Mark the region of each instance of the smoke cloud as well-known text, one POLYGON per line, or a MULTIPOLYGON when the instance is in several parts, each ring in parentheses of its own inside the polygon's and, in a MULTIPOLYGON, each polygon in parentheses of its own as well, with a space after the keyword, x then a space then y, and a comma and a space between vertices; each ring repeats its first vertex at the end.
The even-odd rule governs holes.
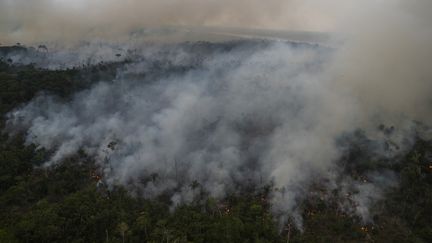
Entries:
MULTIPOLYGON (((123 40, 126 34, 141 29, 152 29, 170 26, 190 26, 194 27, 207 26, 300 30, 325 31, 331 30, 338 12, 346 5, 345 1, 337 0, 338 3, 329 3, 323 0, 271 0, 267 1, 251 0, 222 1, 210 0, 167 0, 163 1, 155 0, 127 0, 123 1, 113 0, 70 1, 66 0, 0 0, 0 41, 6 43, 14 43, 18 41, 25 43, 63 41, 73 41, 96 37, 104 39, 123 40)), ((185 38, 184 33, 180 38, 185 38)))
MULTIPOLYGON (((339 142, 360 129, 372 146, 371 152, 375 158, 392 158, 409 148, 418 129, 415 125, 417 121, 430 126, 432 78, 429 62, 432 58, 432 31, 428 27, 432 20, 432 2, 427 0, 403 1, 368 1, 360 2, 348 1, 334 10, 332 28, 343 34, 344 43, 334 49, 281 42, 258 41, 228 42, 235 47, 208 52, 206 48, 190 48, 189 44, 158 45, 141 48, 135 60, 124 67, 114 82, 101 81, 88 90, 77 93, 70 103, 61 102, 52 96, 42 95, 8 115, 10 129, 23 128, 27 130, 27 141, 55 151, 47 165, 54 164, 82 149, 95 157, 104 171, 106 182, 110 185, 118 183, 128 186, 144 197, 152 198, 171 191, 173 205, 191 202, 199 192, 191 184, 197 181, 212 197, 222 198, 228 194, 238 192, 249 185, 256 186, 271 184, 277 189, 271 195, 274 213, 281 216, 282 222, 288 215, 301 224, 298 204, 316 182, 321 183, 328 192, 338 187, 342 194, 352 194, 349 200, 341 201, 341 209, 358 215, 366 221, 370 219, 369 209, 374 201, 381 199, 384 189, 395 184, 395 179, 389 171, 368 173, 365 180, 360 181, 345 174, 339 163, 344 157, 347 148, 339 142), (378 128, 379 124, 396 127, 390 133, 378 128)), ((264 27, 280 27, 281 20, 293 17, 283 11, 286 6, 321 7, 322 1, 306 1, 303 6, 294 1, 249 2, 245 10, 245 1, 228 2, 224 1, 191 1, 183 2, 127 1, 120 6, 113 0, 90 16, 89 23, 104 26, 114 19, 104 17, 109 13, 121 20, 114 27, 140 25, 142 20, 150 24, 193 24, 198 23, 223 25, 229 23, 247 26, 258 24, 264 27), (129 19, 119 15, 135 4, 145 10, 139 19, 137 10, 131 10, 129 19), (196 15, 189 15, 191 5, 196 6, 196 15), (118 7, 118 13, 109 12, 114 6, 118 7), (244 10, 249 15, 237 15, 244 10), (269 17, 276 12, 275 19, 269 17)), ((20 30, 36 28, 26 26, 25 20, 8 17, 9 22, 20 23, 20 30)), ((2 2, 16 8, 20 3, 2 2)), ((51 6, 52 1, 37 1, 51 6)))

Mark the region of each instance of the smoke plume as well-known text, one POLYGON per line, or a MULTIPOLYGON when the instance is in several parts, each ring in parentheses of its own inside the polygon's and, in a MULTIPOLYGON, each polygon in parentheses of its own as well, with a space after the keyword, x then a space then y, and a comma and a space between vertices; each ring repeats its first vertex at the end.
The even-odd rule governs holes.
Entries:
MULTIPOLYGON (((385 188, 395 185, 396 180, 389 171, 370 172, 362 182, 345 174, 339 164, 346 152, 346 144, 340 141, 351 140, 356 131, 362 131, 371 148, 374 157, 390 159, 402 153, 412 145, 418 122, 430 125, 431 108, 432 72, 428 64, 432 57, 431 2, 427 0, 399 1, 368 1, 360 2, 348 1, 333 11, 335 16, 333 26, 345 41, 334 49, 319 46, 295 44, 289 42, 251 41, 230 42, 210 47, 220 49, 210 52, 205 48, 190 48, 190 44, 149 45, 134 54, 140 57, 125 65, 114 82, 99 82, 89 89, 76 94, 70 102, 65 103, 52 96, 42 95, 8 115, 10 129, 23 128, 27 130, 27 141, 53 150, 54 154, 47 165, 55 164, 82 149, 95 157, 104 171, 106 182, 110 185, 119 183, 127 186, 144 197, 152 198, 167 192, 171 192, 173 205, 191 202, 200 192, 190 185, 196 182, 211 196, 219 199, 248 187, 272 184, 276 188, 271 195, 273 210, 283 221, 288 215, 300 223, 298 203, 317 182, 322 184, 327 192, 339 187, 342 194, 354 194, 348 201, 341 201, 341 209, 357 214, 366 221, 370 220, 369 209, 373 202, 380 199, 385 188)), ((293 16, 283 12, 286 1, 249 1, 244 11, 245 1, 191 1, 186 2, 128 1, 121 7, 110 1, 90 15, 89 22, 103 26, 121 18, 113 27, 124 25, 139 27, 142 20, 150 24, 194 24, 198 22, 223 25, 227 23, 269 26, 280 26, 274 23, 293 16), (135 10, 131 10, 129 19, 119 15, 135 4, 146 10, 139 19, 135 10), (191 4, 199 14, 189 16, 191 4), (119 7, 119 13, 113 14, 113 6, 119 7), (272 13, 277 13, 275 19, 271 19, 272 13)), ((289 6, 316 7, 322 6, 322 1, 307 1, 302 5, 295 1, 287 1, 289 6)), ((10 22, 20 22, 19 31, 33 28, 23 19, 10 18, 10 22)), ((22 1, 2 3, 15 7, 22 1)), ((37 1, 42 9, 48 1, 37 1)), ((101 3, 93 0, 89 5, 101 3)))
MULTIPOLYGON (((19 41, 25 43, 63 41, 75 41, 87 38, 96 38, 119 40, 124 40, 126 35, 131 32, 144 29, 156 29, 169 26, 190 26, 195 27, 204 26, 233 27, 296 30, 326 31, 331 29, 334 24, 336 13, 347 4, 343 1, 337 0, 338 4, 331 3, 321 0, 271 0, 267 1, 251 0, 222 1, 210 0, 168 0, 164 1, 154 0, 127 0, 123 1, 113 0, 70 1, 66 0, 0 0, 0 42, 12 44, 19 41)), ((186 38, 185 34, 181 34, 180 38, 186 38)), ((159 42, 165 38, 158 38, 159 42)))

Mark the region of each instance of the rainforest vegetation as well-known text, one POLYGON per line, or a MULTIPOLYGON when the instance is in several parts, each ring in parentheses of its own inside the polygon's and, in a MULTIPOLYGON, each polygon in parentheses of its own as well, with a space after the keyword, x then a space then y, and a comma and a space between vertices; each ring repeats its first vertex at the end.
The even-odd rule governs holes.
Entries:
MULTIPOLYGON (((373 221, 365 224, 359 217, 339 211, 337 198, 324 200, 319 196, 320 186, 316 186, 316 192, 300 203, 303 220, 302 228, 298 228, 291 218, 282 226, 271 213, 268 198, 272 185, 243 191, 220 200, 208 197, 203 190, 202 196, 190 204, 172 208, 168 194, 152 199, 146 199, 127 191, 121 184, 109 188, 99 183, 101 174, 94 160, 82 151, 49 168, 42 165, 52 153, 34 144, 26 144, 24 131, 12 134, 2 132, 0 136, 0 242, 172 242, 401 242, 432 242, 432 142, 419 137, 410 151, 393 163, 373 160, 367 156, 367 148, 354 145, 346 160, 353 161, 346 169, 354 177, 359 177, 363 173, 380 167, 390 169, 396 173, 398 184, 388 190, 383 198, 372 207, 373 221)), ((7 114, 42 93, 48 93, 66 101, 74 93, 85 88, 102 79, 108 81, 115 78, 117 68, 121 63, 103 63, 59 70, 42 69, 31 64, 21 65, 3 58, 0 62, 0 130, 6 129, 7 114)), ((1 47, 4 53, 11 48, 22 48, 16 47, 1 47)), ((200 187, 199 183, 192 183, 190 187, 200 187)))

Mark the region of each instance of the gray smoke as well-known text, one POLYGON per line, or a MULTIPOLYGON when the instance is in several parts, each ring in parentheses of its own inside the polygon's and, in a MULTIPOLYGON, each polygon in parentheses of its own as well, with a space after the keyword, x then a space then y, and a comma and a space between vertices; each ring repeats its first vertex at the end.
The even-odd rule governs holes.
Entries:
MULTIPOLYGON (((347 1, 337 0, 333 3, 323 0, 238 0, 234 1, 222 0, 147 0, 143 1, 139 0, 77 0, 73 1, 65 0, 0 0, 0 42, 12 44, 18 41, 25 43, 41 42, 58 40, 63 42, 80 40, 95 37, 104 39, 123 40, 126 33, 143 28, 156 28, 170 26, 209 26, 255 28, 301 30, 326 31, 332 29, 338 17, 349 5, 347 1)), ((159 42, 166 38, 158 38, 159 42)), ((181 38, 188 37, 182 34, 181 38)))
POLYGON ((51 45, 39 45, 43 48, 29 47, 18 48, 15 46, 16 50, 12 50, 4 54, 0 53, 0 58, 4 61, 8 61, 16 65, 33 65, 36 67, 51 70, 61 70, 71 68, 77 68, 90 65, 95 65, 103 63, 111 63, 124 61, 125 59, 129 58, 128 50, 138 48, 131 44, 121 44, 113 42, 90 41, 88 42, 80 42, 71 46, 66 46, 55 43, 51 45))
POLYGON ((96 158, 109 185, 124 184, 149 199, 167 192, 171 192, 173 205, 191 202, 200 191, 190 185, 197 181, 212 197, 221 199, 229 193, 235 193, 249 185, 256 186, 271 184, 275 187, 271 197, 274 212, 283 221, 289 216, 301 225, 299 203, 315 183, 322 183, 328 192, 336 188, 350 197, 340 202, 341 209, 358 215, 366 221, 370 220, 369 208, 377 200, 381 199, 386 188, 395 185, 396 181, 390 172, 376 172, 368 174, 366 180, 360 181, 345 174, 338 164, 347 150, 338 141, 359 129, 373 146, 376 158, 392 158, 408 149, 416 132, 416 121, 430 126, 430 100, 432 87, 432 70, 427 66, 432 57, 432 33, 429 29, 431 2, 426 0, 406 2, 398 1, 371 1, 355 4, 355 11, 345 13, 348 25, 340 24, 339 29, 344 32, 345 43, 334 50, 320 47, 304 46, 280 42, 262 45, 248 45, 228 51, 200 54, 178 45, 164 45, 148 47, 138 54, 141 58, 127 65, 113 82, 101 82, 78 94, 68 103, 64 103, 51 96, 41 95, 26 105, 9 114, 9 127, 27 129, 27 141, 55 151, 47 166, 54 164, 82 149, 96 158), (153 69, 166 67, 155 63, 176 67, 196 66, 186 71, 152 76, 153 69), (390 134, 377 128, 380 123, 396 127, 390 134))

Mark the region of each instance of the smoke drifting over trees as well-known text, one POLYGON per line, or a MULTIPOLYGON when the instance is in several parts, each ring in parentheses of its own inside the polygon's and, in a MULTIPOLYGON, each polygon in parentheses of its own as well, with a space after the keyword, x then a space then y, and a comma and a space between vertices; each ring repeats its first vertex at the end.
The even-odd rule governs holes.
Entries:
MULTIPOLYGON (((371 158, 386 158, 388 162, 407 151, 417 136, 428 137, 428 130, 418 124, 430 126, 430 101, 432 86, 432 72, 429 66, 432 55, 432 32, 428 26, 432 21, 432 2, 426 0, 406 1, 346 1, 333 8, 328 16, 318 16, 305 26, 320 29, 319 21, 329 20, 336 39, 343 37, 343 43, 333 48, 280 41, 235 41, 222 44, 183 43, 152 45, 138 44, 130 41, 98 44, 88 55, 103 61, 105 56, 115 60, 115 53, 120 52, 125 61, 113 82, 100 81, 66 101, 43 93, 27 104, 8 114, 8 131, 25 129, 28 143, 35 143, 54 152, 46 165, 53 165, 82 150, 95 157, 104 174, 107 185, 124 184, 134 193, 149 199, 169 192, 173 206, 190 202, 201 192, 191 184, 197 183, 209 195, 219 199, 252 187, 271 185, 276 189, 271 192, 272 211, 283 220, 289 216, 301 223, 297 205, 316 184, 320 184, 327 195, 336 189, 342 194, 352 194, 348 202, 341 199, 341 209, 359 215, 365 221, 371 220, 368 209, 375 201, 381 199, 383 191, 398 183, 390 171, 369 171, 363 174, 362 181, 347 174, 341 164, 346 158, 349 145, 356 142, 371 147, 371 158), (359 130, 364 136, 357 136, 359 130)), ((133 30, 141 25, 156 26, 176 24, 193 25, 200 23, 223 26, 230 23, 245 27, 252 25, 281 28, 302 26, 302 19, 286 9, 307 9, 311 6, 323 6, 323 1, 282 1, 263 2, 259 1, 191 1, 166 2, 156 1, 127 1, 120 6, 117 1, 90 1, 90 5, 103 7, 85 11, 87 19, 68 22, 80 11, 68 10, 66 17, 71 39, 78 40, 94 27, 103 36, 111 31, 103 30, 114 23, 112 33, 133 30), (82 28, 81 20, 93 24, 82 28), (141 17, 134 8, 145 11, 141 17)), ((62 4, 51 1, 34 1, 39 5, 26 6, 23 1, 2 1, 1 9, 15 9, 19 17, 0 17, 2 31, 21 38, 41 40, 36 34, 42 29, 52 29, 49 22, 63 12, 62 4), (49 13, 33 22, 28 21, 36 13, 49 13)), ((67 60, 77 55, 45 53, 43 66, 53 68, 56 62, 83 64, 78 57, 73 63, 67 60)), ((81 51, 82 60, 89 60, 81 51)), ((55 27, 64 27, 56 22, 55 27)))

